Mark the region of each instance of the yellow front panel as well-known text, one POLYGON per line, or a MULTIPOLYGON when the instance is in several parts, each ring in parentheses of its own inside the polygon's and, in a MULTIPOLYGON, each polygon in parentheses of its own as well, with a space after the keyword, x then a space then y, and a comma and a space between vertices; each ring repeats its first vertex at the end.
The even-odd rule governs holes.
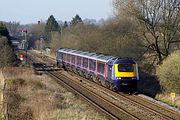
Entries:
POLYGON ((118 64, 115 64, 115 77, 136 77, 136 65, 134 63, 133 67, 134 65, 134 72, 119 72, 118 69, 118 64))

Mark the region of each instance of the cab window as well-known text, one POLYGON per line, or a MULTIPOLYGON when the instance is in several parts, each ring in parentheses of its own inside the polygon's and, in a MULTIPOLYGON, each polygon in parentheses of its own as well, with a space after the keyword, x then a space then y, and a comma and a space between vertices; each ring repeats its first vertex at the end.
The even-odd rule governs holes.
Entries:
POLYGON ((134 70, 133 64, 119 64, 118 67, 118 71, 121 72, 133 72, 134 70))

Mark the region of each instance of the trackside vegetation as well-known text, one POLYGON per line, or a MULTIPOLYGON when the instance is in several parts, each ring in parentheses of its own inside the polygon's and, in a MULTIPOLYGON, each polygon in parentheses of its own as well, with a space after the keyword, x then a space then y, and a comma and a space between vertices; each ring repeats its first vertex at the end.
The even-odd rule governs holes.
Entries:
POLYGON ((178 51, 176 51, 167 57, 167 59, 163 61, 163 63, 157 67, 157 77, 159 78, 160 82, 163 87, 163 89, 167 92, 173 92, 180 93, 180 50, 178 51))
MULTIPOLYGON (((42 27, 40 31, 46 31, 42 34, 46 33, 48 27, 50 36, 49 40, 45 39, 42 41, 37 38, 33 40, 37 42, 35 48, 39 50, 43 48, 49 47, 53 55, 58 48, 72 48, 72 49, 88 51, 107 54, 112 56, 127 57, 132 58, 138 61, 140 72, 139 90, 144 93, 146 93, 154 97, 160 93, 169 91, 162 82, 164 78, 159 77, 160 74, 156 72, 157 67, 161 65, 172 52, 180 49, 180 43, 179 39, 180 33, 178 28, 178 14, 179 12, 175 5, 179 4, 174 0, 169 2, 164 0, 157 0, 160 2, 153 1, 152 4, 146 4, 139 0, 135 0, 134 2, 119 0, 113 0, 113 5, 115 9, 115 16, 108 19, 105 23, 100 25, 84 23, 78 14, 69 22, 66 21, 59 24, 59 28, 55 30, 52 26, 57 23, 56 19, 53 16, 52 24, 48 24, 52 15, 49 18, 44 28, 42 27), (144 11, 154 12, 155 18, 151 18, 146 19, 149 13, 145 14, 144 11), (173 16, 165 16, 168 10, 173 16), (161 3, 166 2, 167 7, 161 3), (166 11, 165 13, 160 9, 165 9, 166 11), (161 18, 158 14, 163 16, 166 18, 161 18), (140 7, 143 7, 142 11, 141 11, 140 7), (166 20, 169 19, 169 22, 166 20), (47 41, 49 41, 47 45, 47 41)), ((33 33, 39 35, 40 32, 36 31, 38 26, 30 25, 30 27, 33 33)), ((43 21, 39 26, 44 25, 43 21)), ((164 71, 164 74, 167 74, 166 71, 164 71)), ((176 71, 179 72, 179 70, 176 71)))
MULTIPOLYGON (((124 58, 125 57, 132 58, 138 62, 139 68, 140 79, 138 83, 138 89, 141 93, 146 94, 154 98, 159 94, 163 94, 165 93, 170 99, 169 92, 175 92, 178 100, 180 93, 179 89, 180 83, 180 55, 178 50, 180 50, 180 19, 179 15, 180 13, 179 0, 117 0, 112 0, 112 5, 114 9, 114 15, 101 24, 87 23, 77 14, 69 21, 62 21, 56 20, 54 16, 50 15, 46 22, 38 21, 38 23, 26 25, 28 33, 29 48, 33 48, 42 52, 44 49, 47 52, 51 51, 51 54, 55 55, 56 50, 60 48, 68 48, 105 54, 124 58)), ((0 24, 0 47, 3 49, 0 49, 1 54, 0 57, 0 67, 12 65, 14 59, 13 54, 8 41, 9 39, 8 31, 4 25, 0 24)), ((15 32, 11 32, 11 34, 15 32)))
POLYGON ((10 41, 10 38, 9 33, 7 29, 4 24, 0 23, 0 49, 1 47, 0 51, 1 55, 0 53, 0 68, 1 68, 14 65, 15 63, 16 58, 13 50, 12 45, 10 41))
MULTIPOLYGON (((34 70, 30 68, 20 67, 12 68, 8 67, 10 68, 5 68, 3 72, 6 80, 5 81, 6 85, 4 95, 5 106, 7 106, 6 119, 15 120, 107 120, 105 116, 101 115, 96 111, 91 108, 91 107, 80 100, 75 96, 71 93, 67 91, 55 81, 51 79, 51 78, 44 74, 40 76, 35 74, 34 75, 34 70)), ((1 116, 0 115, 0 120, 1 120, 1 116)))

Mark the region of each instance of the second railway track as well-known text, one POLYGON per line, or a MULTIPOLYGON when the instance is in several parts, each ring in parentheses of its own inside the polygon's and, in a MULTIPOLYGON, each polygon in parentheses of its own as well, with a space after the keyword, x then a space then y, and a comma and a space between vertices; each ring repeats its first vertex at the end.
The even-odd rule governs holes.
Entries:
POLYGON ((127 109, 129 109, 126 111, 128 111, 135 114, 136 117, 140 119, 168 119, 166 120, 174 119, 178 119, 180 118, 180 114, 177 112, 170 109, 168 109, 151 101, 141 97, 137 95, 129 95, 120 93, 118 94, 108 89, 94 83, 90 81, 71 72, 72 76, 68 79, 73 79, 72 77, 77 77, 73 80, 81 81, 81 85, 90 89, 95 92, 98 92, 101 97, 106 97, 106 99, 118 105, 127 109))

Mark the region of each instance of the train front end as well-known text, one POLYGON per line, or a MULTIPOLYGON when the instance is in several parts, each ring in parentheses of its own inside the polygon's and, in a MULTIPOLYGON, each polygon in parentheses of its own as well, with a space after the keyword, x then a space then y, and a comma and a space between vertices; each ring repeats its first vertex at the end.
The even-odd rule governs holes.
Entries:
POLYGON ((125 92, 132 93, 137 91, 137 82, 139 79, 138 70, 138 66, 136 62, 134 60, 130 59, 126 58, 128 59, 117 59, 114 63, 114 83, 117 90, 121 92, 125 92))

